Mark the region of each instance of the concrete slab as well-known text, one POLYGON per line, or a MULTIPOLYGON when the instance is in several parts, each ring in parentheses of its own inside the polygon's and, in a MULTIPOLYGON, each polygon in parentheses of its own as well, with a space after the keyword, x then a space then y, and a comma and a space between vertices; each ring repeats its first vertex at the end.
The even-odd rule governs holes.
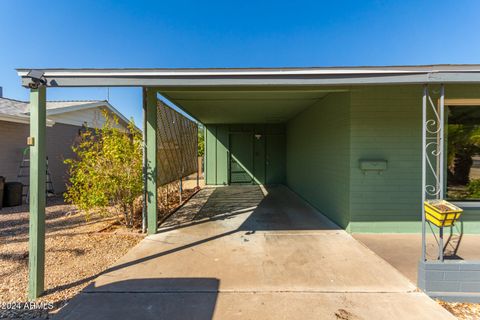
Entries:
POLYGON ((274 293, 180 293, 118 293, 96 293, 82 294, 65 308, 62 317, 69 320, 98 319, 148 319, 183 320, 194 319, 199 320, 222 319, 253 319, 271 320, 286 319, 290 320, 321 319, 354 320, 367 319, 371 320, 400 319, 419 320, 432 319, 456 319, 432 300, 420 293, 286 293, 282 292, 274 293))
POLYGON ((61 318, 69 319, 86 318, 105 319, 124 318, 131 312, 144 318, 177 319, 316 319, 320 318, 345 319, 454 319, 451 315, 422 293, 418 293, 415 286, 390 265, 284 187, 269 189, 265 198, 257 186, 238 186, 202 190, 160 229, 161 233, 145 239, 99 278, 57 315, 61 318))
MULTIPOLYGON (((414 283, 417 281, 417 276, 418 262, 421 257, 421 234, 353 234, 353 237, 361 242, 397 269, 414 283)), ((463 235, 455 257, 446 257, 449 258, 456 258, 466 260, 480 260, 480 235, 463 235)), ((438 252, 437 245, 433 237, 430 235, 427 239, 427 258, 432 259, 436 259, 438 252)), ((447 254, 452 251, 452 247, 447 246, 447 254)))

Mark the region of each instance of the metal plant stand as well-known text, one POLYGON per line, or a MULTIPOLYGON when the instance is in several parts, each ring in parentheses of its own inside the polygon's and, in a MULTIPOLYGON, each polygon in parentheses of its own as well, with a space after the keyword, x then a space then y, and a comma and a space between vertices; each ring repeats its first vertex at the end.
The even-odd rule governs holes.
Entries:
MULTIPOLYGON (((426 217, 426 213, 424 205, 425 201, 435 199, 444 199, 445 194, 444 167, 444 127, 445 123, 444 116, 444 85, 441 84, 439 90, 431 89, 428 85, 424 85, 423 91, 422 108, 422 206, 422 261, 426 261, 426 240, 427 222, 431 226, 426 217), (434 103, 432 96, 437 98, 438 103, 434 103)), ((439 260, 443 262, 443 227, 440 225, 438 238, 435 236, 438 246, 439 260)), ((434 235, 433 229, 431 229, 434 235)))

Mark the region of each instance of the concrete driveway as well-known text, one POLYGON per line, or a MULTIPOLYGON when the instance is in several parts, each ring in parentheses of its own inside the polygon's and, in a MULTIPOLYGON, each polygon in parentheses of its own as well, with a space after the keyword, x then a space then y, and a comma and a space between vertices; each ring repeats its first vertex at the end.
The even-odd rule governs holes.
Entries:
MULTIPOLYGON (((418 261, 421 259, 421 252, 419 249, 421 246, 421 234, 352 234, 354 238, 362 243, 393 266, 414 283, 416 282, 417 276, 418 261)), ((464 234, 459 244, 457 238, 446 245, 445 255, 445 259, 476 260, 480 260, 480 235, 464 234)), ((438 244, 427 228, 427 259, 434 260, 438 258, 438 244)), ((448 231, 445 231, 446 235, 445 239, 448 239, 448 231)))
POLYGON ((393 267, 327 219, 286 188, 278 187, 269 189, 266 198, 257 186, 233 186, 203 189, 161 227, 159 234, 146 238, 59 312, 58 317, 65 319, 275 319, 453 319, 455 318, 421 292, 393 267))

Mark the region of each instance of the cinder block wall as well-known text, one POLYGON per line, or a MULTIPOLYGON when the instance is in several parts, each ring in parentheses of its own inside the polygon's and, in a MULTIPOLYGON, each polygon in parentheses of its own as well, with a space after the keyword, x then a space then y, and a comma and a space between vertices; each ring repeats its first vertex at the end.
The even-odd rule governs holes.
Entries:
POLYGON ((419 262, 418 279, 418 286, 432 297, 449 301, 472 302, 480 302, 480 261, 447 261, 443 262, 435 261, 419 262))

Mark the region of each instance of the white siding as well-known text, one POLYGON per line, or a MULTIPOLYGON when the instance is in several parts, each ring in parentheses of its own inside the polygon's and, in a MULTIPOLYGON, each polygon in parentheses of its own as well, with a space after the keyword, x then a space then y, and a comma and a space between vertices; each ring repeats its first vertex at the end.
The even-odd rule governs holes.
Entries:
MULTIPOLYGON (((48 118, 52 120, 56 123, 70 124, 71 125, 82 126, 85 122, 89 128, 99 128, 104 124, 105 120, 102 113, 102 108, 96 107, 91 109, 73 111, 59 114, 55 115, 49 115, 48 118)), ((119 120, 119 124, 115 127, 121 128, 125 128, 125 125, 123 125, 121 120, 119 120)), ((109 114, 112 115, 113 113, 109 111, 109 114)))

